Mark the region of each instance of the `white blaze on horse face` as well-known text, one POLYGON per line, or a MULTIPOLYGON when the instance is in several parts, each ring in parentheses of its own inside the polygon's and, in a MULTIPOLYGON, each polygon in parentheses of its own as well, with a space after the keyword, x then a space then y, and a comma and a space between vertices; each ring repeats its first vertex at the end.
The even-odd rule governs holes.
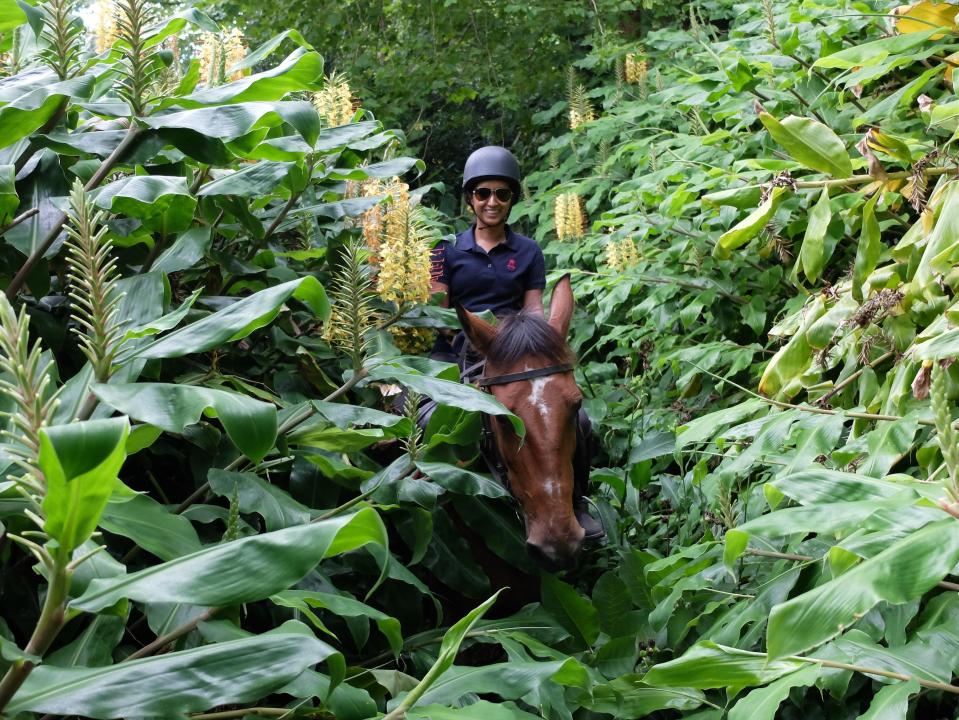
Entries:
MULTIPOLYGON (((530 379, 531 385, 530 402, 532 406, 536 408, 543 420, 546 421, 549 413, 548 407, 545 396, 545 391, 553 375, 530 379)), ((529 366, 526 366, 525 370, 530 370, 529 366)))

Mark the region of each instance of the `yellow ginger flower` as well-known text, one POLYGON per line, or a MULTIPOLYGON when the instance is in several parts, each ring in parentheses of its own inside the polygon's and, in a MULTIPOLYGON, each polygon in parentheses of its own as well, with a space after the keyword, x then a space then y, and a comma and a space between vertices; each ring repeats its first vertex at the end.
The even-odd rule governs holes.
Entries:
POLYGON ((616 272, 622 272, 636 265, 639 261, 639 257, 634 243, 631 237, 627 237, 618 241, 614 240, 610 241, 607 247, 607 256, 606 263, 609 268, 616 272))
POLYGON ((201 35, 201 42, 199 55, 200 65, 200 83, 209 86, 218 84, 222 81, 223 67, 224 63, 223 46, 215 33, 206 32, 201 35))
POLYGON ((574 130, 580 126, 595 120, 595 114, 591 106, 587 101, 575 105, 571 105, 569 109, 569 119, 570 129, 574 130))
POLYGON ((333 74, 327 78, 326 86, 320 91, 313 95, 313 103, 321 117, 325 120, 328 126, 333 127, 348 124, 352 119, 355 111, 352 92, 345 77, 333 74))
POLYGON ((648 73, 648 65, 645 59, 643 59, 636 53, 627 54, 625 67, 626 81, 631 84, 641 85, 645 84, 648 73))
POLYGON ((116 11, 114 0, 98 0, 94 7, 95 27, 95 40, 96 52, 100 54, 111 48, 117 37, 117 28, 115 16, 116 11))
POLYGON ((554 222, 558 240, 574 239, 582 237, 585 233, 586 224, 582 206, 582 199, 575 193, 565 193, 557 196, 554 205, 554 222))
POLYGON ((386 194, 390 199, 371 208, 365 212, 362 220, 364 240, 369 251, 369 263, 377 269, 376 288, 382 299, 400 304, 408 302, 428 302, 431 279, 431 249, 428 234, 419 218, 419 210, 411 205, 408 185, 394 177, 387 181, 371 180, 362 184, 361 196, 368 197, 386 194))
MULTIPOLYGON (((223 52, 225 56, 225 69, 229 69, 240 62, 246 57, 248 50, 243 38, 243 34, 239 29, 234 27, 227 34, 223 44, 223 52)), ((238 80, 244 76, 244 71, 240 70, 233 73, 229 78, 230 81, 238 80)))
POLYGON ((394 343, 401 352, 408 355, 414 355, 423 353, 431 349, 435 340, 435 330, 423 327, 399 327, 394 325, 388 328, 394 343))

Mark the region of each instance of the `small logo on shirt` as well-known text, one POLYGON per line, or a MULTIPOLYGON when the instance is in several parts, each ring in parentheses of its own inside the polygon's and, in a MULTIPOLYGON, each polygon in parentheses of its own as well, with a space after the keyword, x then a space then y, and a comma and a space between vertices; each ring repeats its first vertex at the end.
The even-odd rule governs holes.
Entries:
POLYGON ((506 269, 511 272, 516 270, 517 264, 516 266, 516 262, 514 258, 510 258, 507 263, 506 265, 506 269))

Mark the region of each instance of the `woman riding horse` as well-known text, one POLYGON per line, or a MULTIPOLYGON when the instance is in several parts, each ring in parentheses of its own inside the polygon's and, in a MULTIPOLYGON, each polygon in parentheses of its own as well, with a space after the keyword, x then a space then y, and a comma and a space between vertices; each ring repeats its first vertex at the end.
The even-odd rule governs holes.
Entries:
MULTIPOLYGON (((536 242, 513 231, 507 223, 511 208, 520 193, 520 170, 518 162, 508 149, 497 146, 485 146, 473 152, 465 163, 462 188, 464 199, 476 218, 473 226, 457 236, 454 242, 443 241, 435 247, 433 256, 431 293, 443 293, 443 307, 457 306, 474 313, 488 310, 498 317, 521 312, 543 316, 543 290, 545 286, 545 263, 543 254, 536 242)), ((585 411, 579 410, 576 432, 576 448, 573 459, 574 480, 573 509, 577 520, 584 530, 586 540, 601 540, 606 536, 602 525, 588 513, 585 496, 588 488, 591 454, 591 426, 585 411)), ((458 333, 451 346, 445 336, 439 338, 432 354, 434 358, 458 362, 462 370, 475 361, 464 333, 458 333)))

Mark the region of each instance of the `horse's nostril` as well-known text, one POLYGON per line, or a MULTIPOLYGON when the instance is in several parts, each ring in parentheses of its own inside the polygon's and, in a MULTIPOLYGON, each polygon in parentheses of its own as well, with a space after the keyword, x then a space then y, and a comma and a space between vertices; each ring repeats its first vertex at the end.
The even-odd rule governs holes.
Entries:
POLYGON ((558 553, 553 549, 548 549, 533 543, 527 542, 527 552, 538 566, 550 572, 556 572, 562 570, 568 570, 575 567, 577 558, 575 552, 569 553, 558 553))

